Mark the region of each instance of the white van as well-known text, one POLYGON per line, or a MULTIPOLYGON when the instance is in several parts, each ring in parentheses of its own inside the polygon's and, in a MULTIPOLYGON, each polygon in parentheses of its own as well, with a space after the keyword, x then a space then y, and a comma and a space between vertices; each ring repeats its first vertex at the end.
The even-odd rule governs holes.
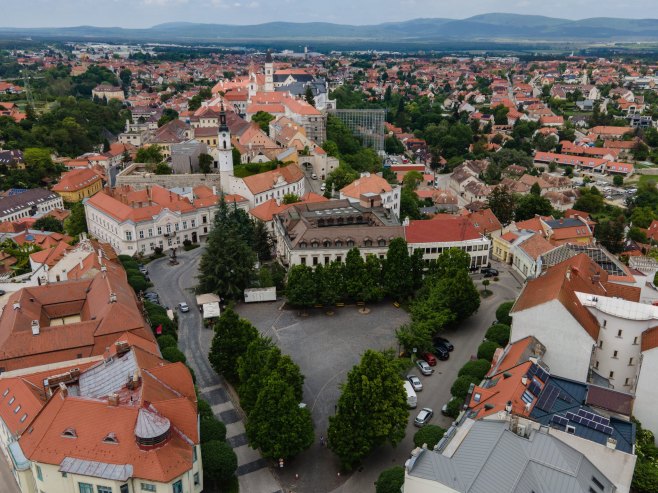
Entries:
POLYGON ((404 387, 406 392, 407 398, 407 403, 409 408, 416 408, 417 406, 417 396, 415 392, 412 387, 410 382, 405 380, 404 383, 404 387))

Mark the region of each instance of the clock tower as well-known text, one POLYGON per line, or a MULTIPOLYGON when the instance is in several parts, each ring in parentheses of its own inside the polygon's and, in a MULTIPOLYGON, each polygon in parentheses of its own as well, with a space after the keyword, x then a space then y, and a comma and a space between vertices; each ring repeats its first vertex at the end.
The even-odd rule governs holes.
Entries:
MULTIPOLYGON (((224 180, 224 177, 233 176, 233 150, 231 142, 231 135, 227 124, 225 108, 222 102, 219 120, 217 154, 218 158, 217 161, 220 174, 224 180)), ((224 184, 228 185, 228 181, 224 184)))

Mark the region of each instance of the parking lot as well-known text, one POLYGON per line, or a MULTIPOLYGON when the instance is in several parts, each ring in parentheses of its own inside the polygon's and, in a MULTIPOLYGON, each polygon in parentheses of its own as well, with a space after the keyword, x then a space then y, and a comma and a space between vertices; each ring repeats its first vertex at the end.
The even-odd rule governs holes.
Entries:
MULTIPOLYGON (((412 422, 422 407, 431 407, 435 414, 430 423, 448 428, 452 420, 440 414, 441 407, 450 397, 450 388, 461 366, 475 354, 487 328, 495 320, 495 309, 501 302, 513 299, 517 296, 521 286, 507 271, 507 267, 491 262, 501 271, 500 281, 491 283, 492 296, 484 300, 478 312, 457 328, 444 335, 456 346, 448 361, 438 361, 431 376, 423 376, 415 366, 409 372, 417 375, 423 383, 423 390, 417 394, 417 409, 411 409, 405 439, 395 448, 386 446, 372 454, 349 478, 338 476, 339 466, 334 455, 319 443, 319 435, 327 436, 328 417, 334 413, 334 406, 340 395, 340 385, 345 379, 348 372, 366 349, 397 348, 395 329, 408 321, 408 313, 387 303, 370 306, 371 312, 364 316, 353 306, 335 309, 331 317, 321 310, 310 310, 307 316, 301 316, 299 312, 282 308, 283 302, 239 305, 237 311, 252 322, 264 335, 271 337, 284 353, 290 355, 305 375, 304 400, 312 412, 317 439, 315 444, 278 473, 286 488, 298 492, 345 492, 372 491, 372 484, 381 470, 395 464, 402 464, 413 447, 413 435, 418 430, 412 422)), ((482 274, 475 274, 474 278, 481 278, 482 274)))

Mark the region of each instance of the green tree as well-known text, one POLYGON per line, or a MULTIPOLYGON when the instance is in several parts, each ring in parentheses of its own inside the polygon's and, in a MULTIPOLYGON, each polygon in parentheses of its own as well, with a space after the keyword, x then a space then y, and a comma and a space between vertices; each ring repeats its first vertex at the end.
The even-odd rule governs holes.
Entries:
POLYGON ((255 274, 255 265, 257 257, 252 247, 254 229, 254 225, 242 210, 227 205, 222 198, 217 211, 214 223, 207 240, 206 249, 200 261, 199 285, 197 289, 201 292, 212 292, 228 298, 242 298, 244 289, 248 287, 255 274))
POLYGON ((226 425, 213 417, 200 419, 200 440, 202 444, 211 441, 215 441, 224 442, 226 438, 226 425))
POLYGON ((403 466, 394 466, 381 472, 375 484, 376 489, 376 493, 400 493, 401 489, 404 484, 405 471, 403 466))
POLYGON ((615 175, 613 178, 613 183, 615 186, 620 187, 623 185, 624 181, 623 176, 619 175, 615 175))
POLYGON ((157 338, 157 342, 161 350, 168 347, 177 347, 177 341, 173 336, 166 334, 168 335, 162 335, 157 338))
POLYGON ((416 190, 423 180, 423 175, 418 171, 413 170, 406 173, 403 179, 403 186, 411 190, 416 190))
POLYGON ((214 329, 215 331, 208 358, 214 370, 225 377, 228 381, 234 384, 238 382, 237 363, 238 359, 247 349, 251 343, 259 337, 258 331, 250 322, 245 319, 240 317, 233 309, 227 307, 221 315, 216 324, 214 329))
POLYGON ((385 293, 395 300, 405 300, 412 294, 414 281, 411 277, 411 262, 406 241, 402 238, 395 238, 390 242, 386 257, 383 263, 382 272, 382 284, 385 293))
POLYGON ((167 123, 171 121, 175 120, 179 118, 179 116, 178 112, 173 109, 169 108, 165 108, 162 115, 158 121, 158 127, 161 127, 167 123))
POLYGON ((212 484, 216 491, 218 486, 226 483, 233 478, 237 467, 237 457, 231 446, 228 443, 214 440, 201 444, 201 453, 203 460, 203 464, 204 480, 208 483, 212 484))
POLYGON ((155 170, 155 174, 158 175, 170 175, 172 174, 172 170, 170 166, 166 163, 165 162, 161 162, 156 165, 155 170))
POLYGON ((246 432, 250 445, 260 449, 264 456, 273 459, 294 457, 311 445, 314 441, 313 426, 310 411, 299 406, 299 401, 294 394, 293 389, 277 374, 273 373, 264 382, 254 407, 250 413, 246 426, 246 432))
POLYGON ((428 275, 434 278, 442 278, 449 277, 460 271, 466 271, 469 269, 471 262, 471 258, 468 253, 459 248, 448 248, 434 261, 430 263, 428 275))
POLYGON ((388 154, 392 154, 399 155, 404 154, 405 150, 404 146, 401 141, 394 136, 390 136, 385 138, 385 152, 388 154))
POLYGON ((512 322, 512 318, 510 312, 514 304, 514 301, 503 302, 496 310, 496 315, 497 323, 506 325, 511 326, 512 322))
POLYGON ((297 195, 293 193, 288 193, 284 195, 283 199, 283 203, 286 204, 291 204, 296 203, 301 201, 300 197, 297 195))
POLYGON ((623 245, 625 224, 624 217, 621 215, 616 218, 600 222, 597 226, 595 232, 596 237, 602 245, 612 253, 617 254, 623 252, 623 245))
POLYGON ((477 353, 477 358, 486 360, 491 361, 493 357, 495 350, 501 346, 495 341, 484 341, 479 345, 477 353))
POLYGON ((574 208, 581 211, 592 213, 600 212, 605 206, 603 197, 596 187, 584 187, 580 189, 580 196, 574 205, 574 208))
POLYGON ((64 229, 62 222, 51 216, 45 216, 36 220, 33 226, 33 229, 45 231, 55 232, 62 233, 64 229))
POLYGON ((451 395, 459 399, 463 402, 467 395, 471 384, 479 384, 481 380, 474 376, 469 374, 465 374, 460 376, 456 379, 451 387, 451 395))
POLYGON ((418 430, 414 435, 414 445, 417 447, 422 447, 425 443, 428 449, 432 450, 437 443, 442 439, 446 431, 446 430, 436 425, 429 424, 418 430))
POLYGON ((517 204, 514 215, 516 221, 520 221, 530 219, 536 215, 545 216, 551 215, 553 212, 552 206, 549 200, 544 197, 530 193, 519 198, 517 204))
POLYGON ((407 218, 412 219, 420 219, 421 215, 419 207, 419 200, 417 194, 412 190, 406 187, 404 187, 401 192, 400 207, 400 218, 403 219, 407 218))
POLYGON ((307 103, 315 107, 315 103, 313 91, 311 86, 310 85, 306 87, 305 94, 304 98, 307 103))
POLYGON ((269 126, 270 122, 276 118, 271 114, 264 111, 259 111, 252 116, 252 121, 258 124, 262 131, 269 135, 269 126))
POLYGON ((516 206, 516 199, 507 186, 503 185, 494 188, 487 200, 488 205, 493 213, 503 225, 509 224, 514 218, 514 213, 516 206))
POLYGON ((162 152, 162 148, 158 145, 149 145, 151 146, 139 148, 136 154, 135 162, 142 163, 151 163, 156 164, 160 163, 164 160, 164 156, 162 152))
POLYGON ((362 357, 360 362, 348 373, 347 380, 342 386, 342 392, 338 402, 336 415, 329 417, 328 443, 330 448, 339 458, 343 467, 349 470, 375 448, 389 442, 394 445, 400 442, 404 436, 408 418, 406 395, 398 372, 391 359, 381 353, 368 349, 362 357))
POLYGON ((287 281, 286 296, 288 301, 292 306, 303 307, 310 307, 316 304, 317 300, 314 275, 313 269, 305 265, 295 265, 289 270, 287 281))
POLYGON ((346 256, 344 272, 343 272, 345 287, 345 292, 348 298, 354 301, 358 301, 362 300, 364 290, 365 272, 366 268, 365 263, 358 248, 354 247, 349 250, 346 256))
POLYGON ((630 222, 635 226, 642 228, 648 228, 653 221, 657 217, 654 211, 651 207, 646 206, 642 207, 635 207, 632 212, 630 219, 630 222))
POLYGON ((176 347, 165 347, 161 352, 164 359, 168 361, 173 363, 177 362, 181 362, 186 363, 186 358, 183 352, 176 347))
POLYGON ((507 345, 509 341, 511 329, 509 325, 507 325, 500 323, 498 323, 491 326, 487 331, 485 335, 486 339, 497 343, 503 347, 507 345))
POLYGON ((339 191, 346 186, 351 183, 359 177, 358 173, 345 164, 340 163, 338 167, 327 175, 325 182, 326 188, 325 196, 330 197, 331 191, 339 191))
POLYGON ((491 361, 484 359, 479 359, 477 360, 471 360, 464 364, 464 366, 458 371, 458 376, 469 375, 473 376, 479 380, 482 380, 491 368, 491 361))
POLYGON ((202 173, 207 174, 212 171, 213 160, 214 161, 212 156, 206 153, 200 153, 199 156, 199 168, 202 173))

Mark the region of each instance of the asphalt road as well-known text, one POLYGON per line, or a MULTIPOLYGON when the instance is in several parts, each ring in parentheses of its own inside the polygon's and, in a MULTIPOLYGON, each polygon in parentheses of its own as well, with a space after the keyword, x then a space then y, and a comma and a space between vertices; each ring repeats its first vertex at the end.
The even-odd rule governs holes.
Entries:
MULTIPOLYGON (((311 408, 318 437, 325 432, 328 418, 340 393, 339 387, 352 365, 356 363, 364 349, 391 347, 394 343, 394 328, 406 321, 406 313, 391 306, 374 306, 368 315, 360 315, 353 306, 336 310, 332 317, 318 312, 302 318, 295 312, 281 309, 282 302, 239 306, 238 311, 278 344, 284 353, 289 354, 300 366, 305 376, 304 399, 311 408)), ((476 353, 487 329, 495 319, 495 311, 502 302, 515 299, 522 286, 509 272, 508 267, 492 261, 492 266, 501 270, 500 281, 491 283, 492 296, 482 300, 480 309, 459 327, 446 334, 456 347, 449 360, 438 362, 433 376, 425 377, 414 371, 423 380, 424 390, 418 393, 418 408, 410 411, 406 436, 397 447, 385 446, 369 455, 360 469, 349 475, 339 475, 338 463, 334 455, 317 441, 309 451, 277 473, 287 490, 297 492, 330 493, 360 493, 374 490, 374 482, 382 470, 397 464, 403 465, 413 447, 413 436, 417 429, 413 425, 413 419, 420 408, 431 407, 436 413, 431 422, 447 428, 451 420, 440 415, 441 406, 450 399, 450 389, 459 369, 476 353)), ((197 262, 202 252, 201 248, 179 255, 180 265, 171 267, 165 258, 149 263, 149 274, 159 293, 162 303, 171 307, 184 300, 192 308, 188 314, 179 314, 179 345, 195 372, 203 397, 210 401, 219 418, 228 422, 229 438, 239 456, 241 491, 269 493, 277 489, 268 489, 275 483, 267 464, 246 445, 243 426, 229 400, 222 382, 209 365, 207 358, 212 332, 201 328, 201 321, 191 288, 196 284, 197 262), (240 450, 251 451, 245 455, 240 450)), ((482 289, 481 274, 473 275, 478 289, 482 289)))
POLYGON ((238 468, 236 472, 240 485, 240 490, 244 492, 273 493, 281 492, 280 484, 268 467, 268 462, 261 457, 260 453, 247 445, 244 424, 224 381, 212 368, 207 358, 213 334, 212 330, 202 328, 201 314, 197 308, 194 290, 200 257, 205 249, 198 248, 189 252, 183 252, 178 255, 179 265, 170 265, 167 257, 153 261, 147 267, 151 279, 160 297, 160 303, 173 309, 181 302, 186 302, 191 309, 186 313, 178 312, 179 328, 178 336, 179 348, 185 353, 188 364, 194 369, 201 397, 210 404, 216 417, 226 424, 227 430, 227 439, 233 448, 238 458, 238 468))
MULTIPOLYGON (((424 407, 431 407, 435 413, 431 423, 447 428, 451 425, 451 419, 440 415, 440 408, 451 398, 450 389, 460 368, 477 352, 477 348, 484 338, 486 331, 495 319, 495 311, 502 302, 516 299, 522 286, 509 272, 509 268, 492 260, 492 265, 501 272, 500 281, 491 283, 489 289, 495 294, 482 300, 479 310, 459 327, 444 334, 456 346, 448 361, 438 361, 434 375, 424 377, 417 371, 413 371, 422 379, 424 390, 418 393, 418 407, 411 411, 405 437, 397 447, 385 446, 373 452, 364 462, 362 467, 351 475, 344 484, 334 489, 331 493, 342 493, 373 492, 376 479, 381 471, 395 465, 403 465, 413 449, 413 436, 418 429, 413 426, 413 420, 420 409, 424 407)), ((482 289, 480 275, 475 275, 477 289, 482 289)))

